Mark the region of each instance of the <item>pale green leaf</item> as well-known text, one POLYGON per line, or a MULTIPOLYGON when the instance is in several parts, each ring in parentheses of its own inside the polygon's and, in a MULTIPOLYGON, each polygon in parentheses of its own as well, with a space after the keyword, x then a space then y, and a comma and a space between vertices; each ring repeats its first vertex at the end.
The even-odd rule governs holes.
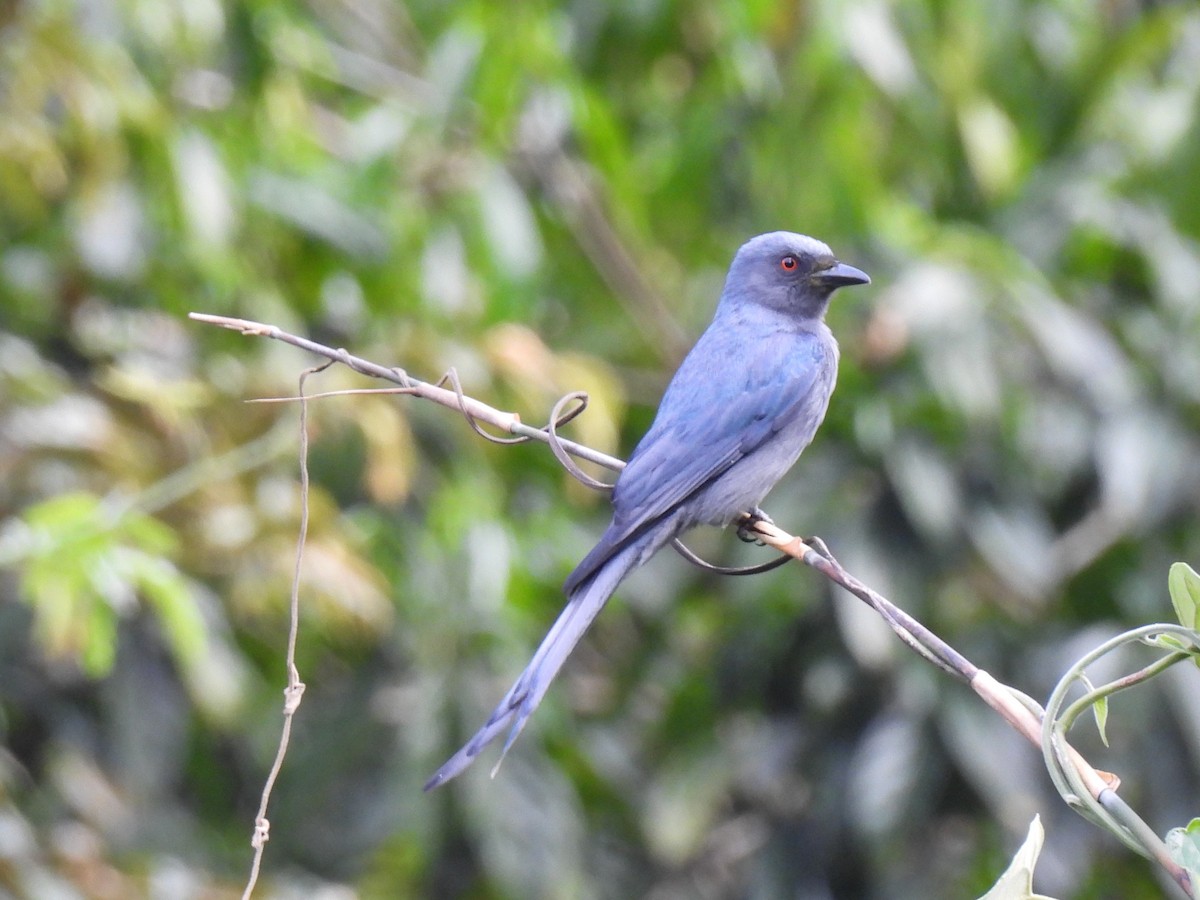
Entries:
POLYGON ((1180 638, 1172 634, 1159 634, 1143 638, 1141 641, 1149 646, 1156 647, 1172 652, 1192 652, 1193 648, 1184 643, 1180 638))
MULTIPOLYGON (((1092 709, 1095 719, 1099 735, 1107 748, 1109 744, 1106 732, 1106 725, 1108 713, 1108 697, 1100 697, 1092 703, 1092 709)), ((1089 692, 1094 691, 1094 686, 1085 674, 1081 673, 1080 677, 1089 692)))
POLYGON ((87 674, 98 678, 108 673, 115 659, 117 623, 129 600, 142 596, 157 612, 171 650, 183 668, 196 659, 204 650, 204 626, 187 588, 187 582, 164 556, 177 547, 176 535, 165 523, 138 511, 114 507, 95 495, 78 492, 60 495, 30 507, 23 516, 28 532, 21 552, 21 595, 35 612, 35 632, 45 651, 54 658, 75 659, 87 674))
POLYGON ((158 558, 143 556, 137 561, 136 570, 137 584, 146 600, 156 611, 165 636, 182 670, 194 665, 206 650, 207 638, 206 627, 196 602, 192 596, 187 579, 168 561, 158 558))
POLYGON ((1168 578, 1169 593, 1178 618, 1181 624, 1194 630, 1200 630, 1200 575, 1187 564, 1183 562, 1175 562, 1170 568, 1168 578))
POLYGON ((1165 838, 1165 843, 1171 858, 1189 873, 1193 884, 1200 884, 1200 818, 1193 818, 1187 826, 1175 828, 1168 832, 1165 838))
POLYGON ((1026 839, 1015 855, 1010 865, 995 884, 980 900, 1051 900, 1043 895, 1033 893, 1032 882, 1034 869, 1044 841, 1044 832, 1039 816, 1035 816, 1031 823, 1026 839))

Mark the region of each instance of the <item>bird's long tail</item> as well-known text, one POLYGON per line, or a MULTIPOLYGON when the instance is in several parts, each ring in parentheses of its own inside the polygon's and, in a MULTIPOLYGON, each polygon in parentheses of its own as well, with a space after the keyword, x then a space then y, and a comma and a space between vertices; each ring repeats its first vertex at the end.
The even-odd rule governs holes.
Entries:
POLYGON ((625 545, 579 583, 572 585, 567 604, 537 650, 529 664, 480 730, 433 775, 425 785, 425 790, 431 790, 455 777, 471 765, 483 749, 508 728, 508 734, 500 757, 501 761, 539 703, 567 658, 624 577, 669 539, 669 535, 658 534, 663 529, 653 529, 625 545))

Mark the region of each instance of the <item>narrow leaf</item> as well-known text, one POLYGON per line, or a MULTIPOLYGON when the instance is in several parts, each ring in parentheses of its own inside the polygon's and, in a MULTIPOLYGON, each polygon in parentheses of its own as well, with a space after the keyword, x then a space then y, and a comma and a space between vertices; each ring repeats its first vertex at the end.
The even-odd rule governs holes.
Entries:
MULTIPOLYGON (((1108 697, 1100 697, 1093 702, 1092 709, 1099 735, 1105 747, 1109 746, 1106 731, 1106 725, 1108 713, 1108 697)), ((1081 673, 1080 677, 1089 692, 1094 691, 1094 686, 1085 674, 1081 673)))
POLYGON ((1044 841, 1044 832, 1039 816, 1035 816, 1031 823, 1026 839, 1015 855, 1010 865, 995 884, 980 900, 1052 900, 1044 895, 1034 894, 1032 887, 1033 872, 1044 841))

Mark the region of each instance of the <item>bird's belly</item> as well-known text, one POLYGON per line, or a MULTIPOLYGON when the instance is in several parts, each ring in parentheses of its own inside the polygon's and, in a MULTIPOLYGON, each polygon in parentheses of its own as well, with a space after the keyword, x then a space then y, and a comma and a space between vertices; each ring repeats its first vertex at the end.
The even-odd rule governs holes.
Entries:
POLYGON ((823 418, 823 409, 821 417, 792 423, 779 432, 775 437, 735 464, 692 498, 691 520, 696 524, 727 525, 740 514, 760 505, 768 493, 793 465, 812 439, 823 418))

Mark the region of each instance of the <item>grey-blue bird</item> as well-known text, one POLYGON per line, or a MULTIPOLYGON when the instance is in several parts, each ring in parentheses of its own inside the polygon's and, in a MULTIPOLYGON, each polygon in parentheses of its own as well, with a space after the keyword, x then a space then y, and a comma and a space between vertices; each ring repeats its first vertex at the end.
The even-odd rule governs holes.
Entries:
POLYGON ((651 426, 619 476, 612 497, 614 513, 606 532, 566 580, 567 604, 518 679, 482 727, 425 785, 429 791, 463 772, 492 740, 509 730, 501 759, 535 710, 566 659, 625 576, 684 531, 701 524, 727 525, 744 513, 762 516, 757 507, 813 438, 826 413, 837 375, 838 345, 823 319, 832 293, 840 287, 870 283, 863 271, 839 262, 825 243, 797 233, 775 232, 754 237, 740 248, 733 261, 713 320, 671 380, 651 426))

